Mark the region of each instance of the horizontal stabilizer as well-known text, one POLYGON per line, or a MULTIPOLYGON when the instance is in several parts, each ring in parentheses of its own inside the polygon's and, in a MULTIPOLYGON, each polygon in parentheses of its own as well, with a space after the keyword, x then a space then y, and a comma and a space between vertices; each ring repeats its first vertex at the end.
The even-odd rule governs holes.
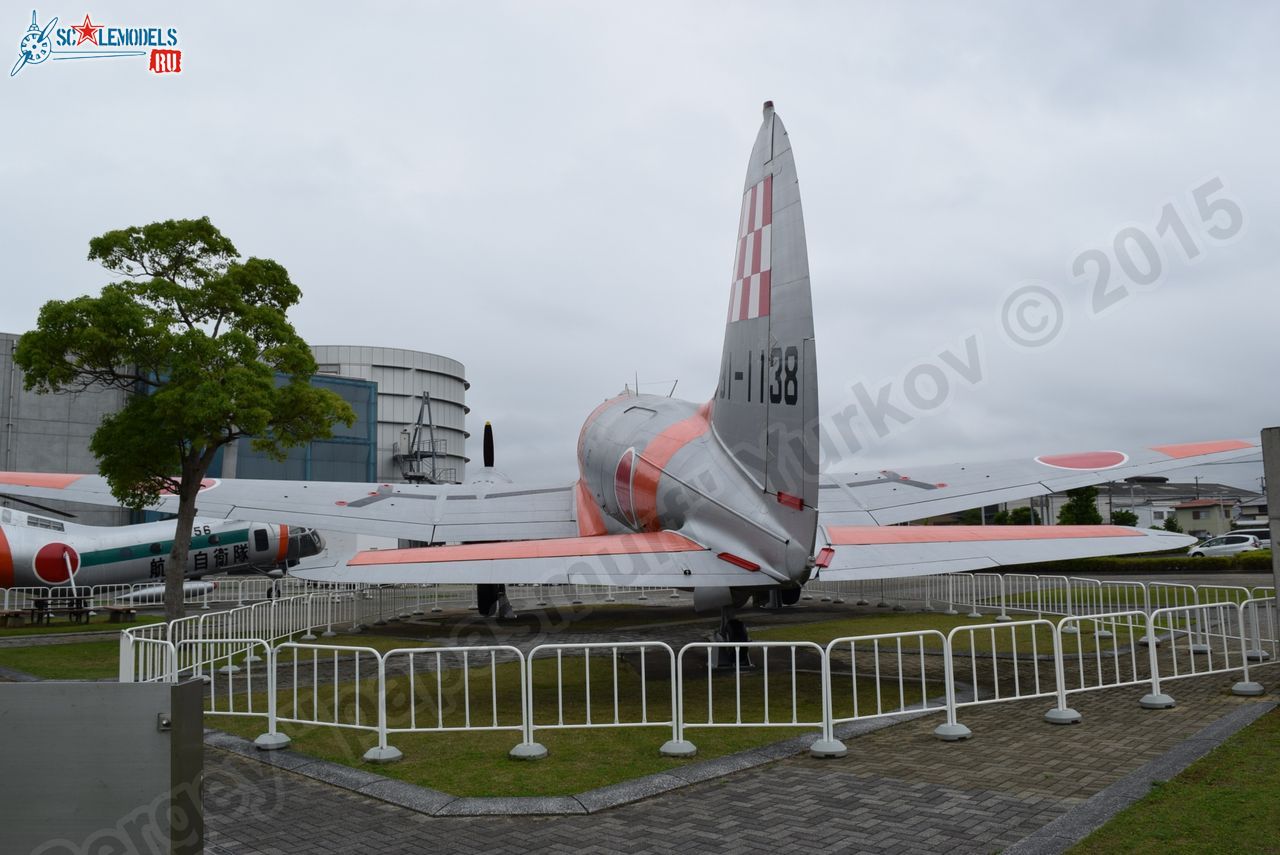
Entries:
POLYGON ((827 544, 834 552, 816 577, 821 581, 846 581, 990 569, 1007 565, 1160 551, 1185 547, 1196 541, 1193 537, 1164 531, 1102 525, 1066 526, 831 526, 825 530, 827 544))
POLYGON ((307 580, 323 582, 358 582, 370 584, 591 584, 630 587, 724 587, 774 584, 774 580, 761 572, 748 570, 719 558, 716 553, 677 533, 665 531, 647 533, 368 551, 358 554, 343 567, 296 571, 294 575, 307 580))
POLYGON ((1258 459, 1261 450, 1257 440, 1235 439, 1065 454, 1049 454, 1002 461, 902 467, 860 472, 824 472, 819 485, 819 523, 825 526, 848 525, 889 525, 1109 482, 1118 482, 1131 477, 1199 465, 1258 459))

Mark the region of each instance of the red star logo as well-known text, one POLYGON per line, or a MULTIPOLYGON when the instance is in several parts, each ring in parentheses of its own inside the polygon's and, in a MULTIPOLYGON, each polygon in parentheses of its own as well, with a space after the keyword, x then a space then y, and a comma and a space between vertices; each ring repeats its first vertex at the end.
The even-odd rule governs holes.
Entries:
POLYGON ((83 24, 79 26, 74 26, 70 28, 78 34, 77 46, 87 41, 98 46, 97 35, 103 26, 91 24, 90 16, 86 14, 83 24))

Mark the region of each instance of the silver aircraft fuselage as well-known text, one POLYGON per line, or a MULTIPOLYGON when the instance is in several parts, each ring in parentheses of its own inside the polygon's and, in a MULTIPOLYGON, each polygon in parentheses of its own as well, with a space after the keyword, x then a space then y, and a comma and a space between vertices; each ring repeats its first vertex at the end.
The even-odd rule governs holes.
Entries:
POLYGON ((816 527, 816 512, 798 502, 788 503, 763 489, 724 446, 711 424, 710 413, 715 401, 701 405, 672 398, 627 393, 604 402, 588 417, 579 434, 578 457, 580 475, 578 502, 579 523, 583 534, 673 530, 701 544, 734 543, 734 553, 720 552, 721 560, 767 575, 784 586, 806 582, 811 570, 816 527))

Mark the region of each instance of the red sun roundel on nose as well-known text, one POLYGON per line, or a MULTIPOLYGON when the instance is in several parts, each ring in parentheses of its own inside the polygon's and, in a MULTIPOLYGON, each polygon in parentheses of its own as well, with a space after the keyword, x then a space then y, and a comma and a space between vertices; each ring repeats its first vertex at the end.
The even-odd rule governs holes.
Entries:
POLYGON ((635 452, 633 448, 629 448, 621 455, 615 471, 614 479, 615 485, 615 495, 619 510, 628 523, 634 526, 635 517, 632 491, 635 457, 635 452))
POLYGON ((1122 452, 1114 451, 1097 451, 1076 453, 1038 456, 1034 459, 1041 464, 1057 468, 1076 470, 1099 470, 1113 468, 1127 462, 1128 456, 1122 452))
POLYGON ((72 574, 79 570, 80 558, 76 550, 66 544, 54 542, 45 545, 38 550, 33 560, 33 569, 37 577, 47 585, 57 585, 67 582, 72 574))

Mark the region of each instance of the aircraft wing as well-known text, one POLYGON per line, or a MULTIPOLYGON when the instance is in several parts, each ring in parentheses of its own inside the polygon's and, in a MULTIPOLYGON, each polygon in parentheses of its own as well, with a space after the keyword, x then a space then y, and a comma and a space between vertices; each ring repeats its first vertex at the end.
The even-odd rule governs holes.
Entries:
MULTIPOLYGON (((271 480, 206 479, 197 502, 200 516, 277 522, 335 531, 435 542, 458 542, 535 539, 577 536, 576 485, 514 483, 465 485, 381 484, 271 480)), ((118 505, 103 477, 90 475, 0 472, 0 493, 99 505, 118 505)), ((177 513, 177 496, 165 496, 154 510, 177 513)))
POLYGON ((824 525, 890 525, 947 513, 1042 495, 1182 467, 1241 459, 1260 454, 1259 442, 1247 440, 1227 440, 1158 446, 1128 451, 1107 451, 1049 455, 988 463, 942 465, 863 472, 829 472, 822 475, 819 485, 819 524, 824 525))
POLYGON ((870 526, 832 526, 825 529, 827 547, 819 555, 818 581, 845 581, 992 569, 1006 565, 1156 551, 1184 547, 1196 541, 1194 537, 1162 531, 1103 525, 1063 526, 870 526))
POLYGON ((294 571, 293 576, 317 582, 360 582, 369 584, 450 583, 481 584, 586 584, 643 587, 732 587, 777 584, 769 576, 720 560, 715 552, 673 531, 500 543, 482 543, 403 549, 364 551, 341 567, 294 571))

